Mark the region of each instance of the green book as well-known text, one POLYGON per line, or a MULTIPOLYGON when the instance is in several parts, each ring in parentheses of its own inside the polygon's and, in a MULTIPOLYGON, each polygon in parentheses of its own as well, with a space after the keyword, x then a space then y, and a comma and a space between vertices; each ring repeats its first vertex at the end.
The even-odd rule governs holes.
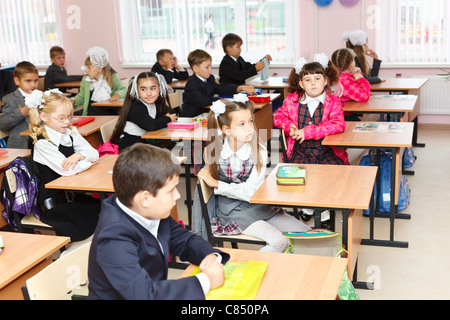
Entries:
POLYGON ((277 173, 277 184, 282 185, 302 185, 306 183, 306 169, 300 166, 290 165, 292 166, 280 166, 277 173))

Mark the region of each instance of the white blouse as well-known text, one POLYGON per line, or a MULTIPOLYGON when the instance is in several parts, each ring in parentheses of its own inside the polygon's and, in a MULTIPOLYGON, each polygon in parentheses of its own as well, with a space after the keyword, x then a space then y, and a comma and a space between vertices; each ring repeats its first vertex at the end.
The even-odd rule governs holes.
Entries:
POLYGON ((34 151, 33 160, 43 165, 47 166, 57 173, 62 176, 71 176, 90 168, 93 162, 99 159, 98 151, 91 146, 78 132, 76 128, 72 126, 72 131, 67 128, 65 133, 63 134, 50 128, 45 126, 46 131, 50 141, 43 139, 37 141, 34 146, 34 151), (78 161, 78 162, 73 169, 71 168, 65 172, 62 167, 62 162, 67 158, 59 150, 59 145, 68 146, 72 146, 71 135, 73 139, 73 145, 75 152, 80 152, 86 159, 78 161))
MULTIPOLYGON (((262 162, 262 166, 259 174, 256 169, 256 162, 246 182, 242 183, 231 183, 229 184, 219 180, 218 187, 214 191, 215 194, 249 202, 251 197, 262 184, 264 182, 266 174, 266 167, 268 155, 267 150, 260 144, 260 155, 262 162)), ((223 159, 227 159, 231 157, 230 162, 230 166, 233 174, 238 174, 242 171, 244 162, 249 159, 251 152, 251 145, 248 143, 244 144, 237 152, 233 152, 229 146, 226 138, 220 155, 223 159)))

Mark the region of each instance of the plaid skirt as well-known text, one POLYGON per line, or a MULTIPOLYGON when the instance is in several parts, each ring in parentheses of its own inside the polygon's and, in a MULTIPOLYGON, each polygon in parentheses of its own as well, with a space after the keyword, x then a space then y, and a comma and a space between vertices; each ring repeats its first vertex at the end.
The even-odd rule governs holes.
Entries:
MULTIPOLYGON (((312 141, 304 141, 300 146, 297 141, 294 147, 291 155, 289 159, 289 163, 314 164, 322 164, 339 165, 343 165, 346 163, 340 158, 339 158, 329 146, 324 146, 320 145, 319 147, 310 143, 312 141)), ((320 144, 322 142, 316 141, 320 144)))

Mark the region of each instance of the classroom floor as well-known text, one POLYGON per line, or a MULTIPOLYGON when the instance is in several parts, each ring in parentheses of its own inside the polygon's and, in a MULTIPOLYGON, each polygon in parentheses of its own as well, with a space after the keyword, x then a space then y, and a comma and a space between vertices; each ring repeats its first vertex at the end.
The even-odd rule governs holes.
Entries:
MULTIPOLYGON (((411 220, 395 220, 395 240, 406 241, 410 244, 408 248, 395 248, 371 246, 361 246, 359 258, 358 275, 358 281, 365 281, 374 282, 375 290, 357 290, 361 300, 413 300, 450 299, 450 276, 447 269, 450 264, 449 244, 450 240, 450 217, 445 210, 449 205, 450 179, 450 167, 449 163, 450 155, 450 129, 423 127, 419 129, 418 142, 427 144, 425 148, 413 148, 418 160, 411 169, 416 173, 407 177, 411 190, 411 202, 408 208, 402 212, 411 214, 411 220)), ((389 219, 377 218, 375 222, 375 239, 389 239, 389 219)), ((180 219, 187 221, 187 211, 181 199, 178 204, 180 219)), ((363 218, 363 238, 369 238, 369 218, 363 218)), ((180 179, 179 189, 184 201, 184 179, 180 179)), ((175 278, 180 274, 180 270, 171 269, 170 277, 175 278)), ((340 231, 340 217, 338 212, 336 220, 337 231, 340 231)))

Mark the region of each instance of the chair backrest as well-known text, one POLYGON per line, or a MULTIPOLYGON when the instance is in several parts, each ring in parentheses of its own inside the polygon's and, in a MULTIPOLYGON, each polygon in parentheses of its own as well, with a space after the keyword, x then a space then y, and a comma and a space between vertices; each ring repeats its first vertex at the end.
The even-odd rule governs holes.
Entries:
POLYGON ((283 130, 284 129, 280 129, 280 136, 283 160, 284 160, 284 163, 288 163, 287 150, 287 144, 285 134, 283 130))
POLYGON ((202 179, 199 179, 200 186, 202 191, 203 199, 206 205, 208 203, 211 197, 214 193, 214 189, 206 184, 202 179))
POLYGON ((0 130, 0 139, 2 139, 9 136, 9 131, 6 131, 0 130))
POLYGON ((115 127, 118 120, 118 118, 115 119, 110 121, 101 126, 100 131, 103 142, 104 143, 108 141, 109 141, 115 127))
POLYGON ((215 243, 214 239, 213 241, 213 236, 211 226, 210 217, 208 213, 208 209, 207 205, 209 201, 213 195, 214 192, 212 188, 207 185, 203 180, 199 179, 199 184, 198 182, 197 188, 199 195, 200 205, 203 221, 205 225, 206 234, 210 243, 215 243))
POLYGON ((173 109, 180 107, 181 105, 180 101, 179 94, 178 92, 173 92, 168 95, 172 110, 173 109))
POLYGON ((16 177, 12 169, 9 169, 5 171, 5 174, 9 188, 11 193, 15 193, 17 188, 17 182, 16 177))
POLYGON ((91 242, 89 242, 62 256, 44 269, 26 281, 26 285, 23 289, 24 298, 32 300, 57 300, 62 299, 72 290, 87 282, 88 278, 88 259, 91 242))
POLYGON ((37 90, 41 91, 45 91, 44 83, 45 79, 45 77, 39 77, 38 82, 37 90))

